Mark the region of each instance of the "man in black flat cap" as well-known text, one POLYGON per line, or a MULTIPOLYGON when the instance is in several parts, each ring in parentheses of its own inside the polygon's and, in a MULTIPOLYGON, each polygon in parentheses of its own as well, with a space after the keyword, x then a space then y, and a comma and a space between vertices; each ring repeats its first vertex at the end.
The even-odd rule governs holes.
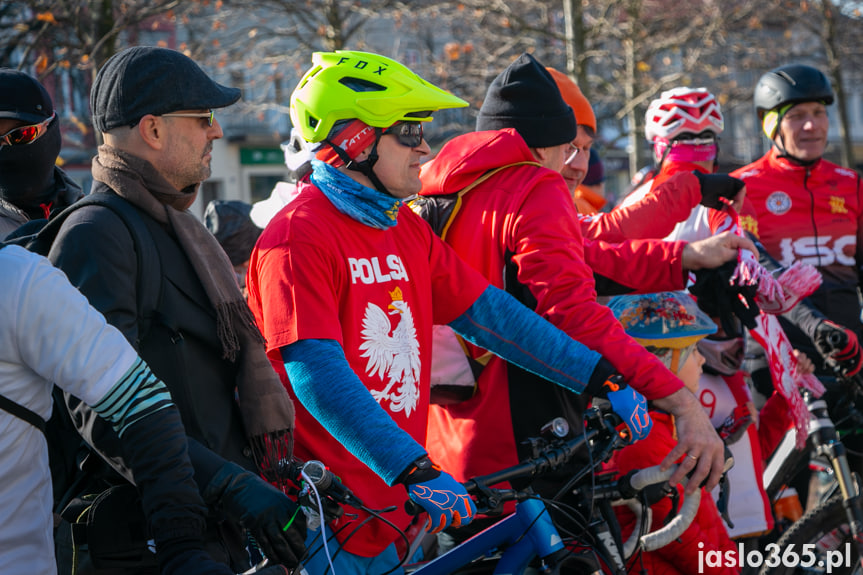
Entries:
MULTIPOLYGON (((112 209, 99 205, 81 207, 66 218, 48 257, 128 339, 168 387, 180 411, 186 430, 197 484, 211 512, 205 543, 210 554, 239 573, 250 568, 248 531, 270 562, 273 575, 297 564, 304 550, 305 525, 302 512, 284 493, 260 477, 287 488, 287 480, 275 472, 291 454, 294 420, 293 404, 264 354, 262 339, 237 284, 230 261, 209 231, 188 211, 202 181, 209 177, 213 142, 224 135, 213 110, 228 106, 240 99, 240 90, 214 83, 195 62, 179 52, 155 47, 132 47, 108 59, 93 84, 90 101, 94 125, 105 139, 92 163, 93 194, 114 194, 132 206, 150 233, 153 248, 137 246, 129 228, 112 209), (157 293, 157 301, 139 304, 138 289, 157 293), (158 261, 138 268, 137 250, 158 261)), ((103 455, 117 462, 116 437, 105 427, 85 416, 82 432, 103 455)), ((84 407, 71 402, 70 409, 81 414, 84 407)))
POLYGON ((54 164, 61 150, 61 136, 59 122, 50 96, 39 81, 25 73, 12 69, 0 68, 0 239, 30 220, 48 217, 83 197, 82 189, 54 164))

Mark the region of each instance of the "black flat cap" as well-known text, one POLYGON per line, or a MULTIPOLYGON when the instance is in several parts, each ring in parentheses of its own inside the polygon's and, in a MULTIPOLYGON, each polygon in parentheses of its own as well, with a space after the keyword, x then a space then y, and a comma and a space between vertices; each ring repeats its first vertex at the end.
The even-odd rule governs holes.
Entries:
POLYGON ((133 125, 147 114, 157 115, 183 110, 220 108, 228 106, 240 99, 242 93, 239 89, 227 87, 214 82, 194 61, 178 51, 156 47, 135 46, 124 50, 111 57, 100 70, 91 90, 90 103, 93 123, 99 131, 106 132, 116 127, 133 125))

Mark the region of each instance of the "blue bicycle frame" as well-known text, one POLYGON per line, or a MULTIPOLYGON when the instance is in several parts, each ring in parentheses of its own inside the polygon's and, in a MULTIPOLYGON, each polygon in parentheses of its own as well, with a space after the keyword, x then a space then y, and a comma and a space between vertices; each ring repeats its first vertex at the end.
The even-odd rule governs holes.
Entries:
POLYGON ((546 557, 564 548, 561 537, 553 524, 545 504, 537 499, 527 499, 517 503, 515 512, 447 552, 419 568, 412 571, 413 575, 449 575, 458 569, 485 555, 490 550, 507 545, 494 570, 494 574, 513 574, 522 573, 534 556, 546 557))

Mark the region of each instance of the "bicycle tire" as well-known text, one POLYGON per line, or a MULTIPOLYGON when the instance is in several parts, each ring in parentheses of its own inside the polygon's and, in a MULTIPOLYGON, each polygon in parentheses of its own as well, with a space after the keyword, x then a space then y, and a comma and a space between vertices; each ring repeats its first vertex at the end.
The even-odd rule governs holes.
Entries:
POLYGON ((830 573, 844 575, 861 574, 860 561, 856 546, 853 542, 841 496, 837 495, 812 509, 791 526, 779 539, 777 543, 780 553, 794 543, 794 550, 800 553, 803 544, 815 544, 817 559, 812 567, 806 568, 798 566, 779 565, 775 567, 762 566, 757 575, 819 574, 828 572, 825 559, 827 551, 844 550, 846 543, 850 543, 851 555, 850 566, 844 564, 839 567, 833 567, 830 573))

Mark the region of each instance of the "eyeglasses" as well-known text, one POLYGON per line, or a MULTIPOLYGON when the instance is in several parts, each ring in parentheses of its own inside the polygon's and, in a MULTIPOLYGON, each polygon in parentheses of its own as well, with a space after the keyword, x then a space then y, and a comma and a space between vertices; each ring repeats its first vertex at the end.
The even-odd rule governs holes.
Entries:
POLYGON ((564 165, 569 164, 574 161, 579 154, 587 150, 580 148, 576 146, 569 142, 567 150, 569 154, 565 160, 564 165))
POLYGON ((42 136, 46 132, 48 127, 55 117, 57 113, 53 113, 49 118, 40 123, 32 125, 18 127, 8 132, 0 137, 0 147, 6 145, 11 146, 15 146, 31 144, 42 136))
POLYGON ((214 122, 214 110, 210 109, 208 112, 192 113, 169 113, 161 114, 161 116, 166 117, 178 117, 199 118, 203 118, 207 119, 208 127, 212 127, 214 122))
POLYGON ((423 140, 423 127, 421 122, 399 122, 383 131, 383 134, 387 134, 394 135, 401 145, 411 148, 415 148, 421 145, 423 140))

